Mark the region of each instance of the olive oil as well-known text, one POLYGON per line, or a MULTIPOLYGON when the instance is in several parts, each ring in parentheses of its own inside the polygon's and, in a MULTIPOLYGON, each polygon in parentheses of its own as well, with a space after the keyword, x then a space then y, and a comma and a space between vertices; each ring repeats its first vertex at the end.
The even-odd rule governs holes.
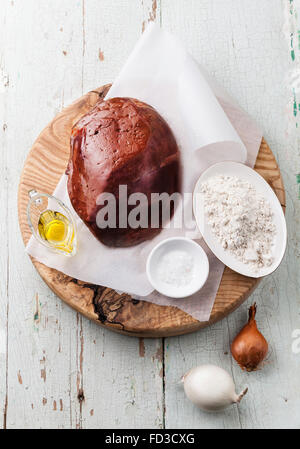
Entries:
POLYGON ((62 201, 55 197, 46 193, 40 193, 33 189, 28 191, 29 199, 27 207, 27 216, 28 224, 33 236, 41 244, 46 247, 52 252, 69 257, 74 256, 77 252, 77 237, 76 224, 72 213, 62 201))
POLYGON ((49 210, 47 209, 40 214, 38 225, 38 229, 40 237, 51 245, 55 248, 66 252, 67 253, 72 253, 73 249, 74 234, 74 230, 72 225, 67 217, 61 213, 56 211, 49 210))

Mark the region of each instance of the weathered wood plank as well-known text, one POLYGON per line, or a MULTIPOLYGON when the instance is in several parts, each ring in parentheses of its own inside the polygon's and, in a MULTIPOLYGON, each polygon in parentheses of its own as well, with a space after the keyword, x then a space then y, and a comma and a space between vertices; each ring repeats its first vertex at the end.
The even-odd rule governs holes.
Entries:
POLYGON ((282 34, 283 15, 282 2, 278 0, 271 3, 254 0, 229 1, 213 0, 189 1, 165 0, 162 5, 162 25, 176 33, 186 42, 195 58, 203 64, 262 126, 264 135, 278 159, 287 192, 287 217, 289 244, 285 258, 279 269, 271 276, 263 280, 251 299, 224 321, 194 335, 166 340, 166 427, 231 428, 300 427, 299 414, 300 394, 297 382, 300 373, 299 354, 293 354, 291 349, 293 329, 300 327, 299 273, 300 269, 298 243, 300 235, 299 220, 300 210, 295 176, 300 165, 299 148, 299 135, 289 121, 291 111, 287 111, 291 94, 287 85, 290 51, 282 34), (238 407, 234 407, 222 414, 204 414, 185 400, 183 390, 175 383, 185 371, 198 364, 208 362, 218 364, 233 374, 238 388, 249 385, 249 393, 238 407), (254 373, 243 373, 231 358, 228 346, 246 319, 248 305, 255 300, 258 304, 258 322, 271 347, 269 360, 262 370, 254 373))
POLYGON ((81 317, 83 325, 82 329, 83 367, 81 374, 84 394, 84 401, 82 405, 82 428, 159 428, 163 427, 162 354, 161 340, 157 339, 140 339, 124 336, 100 329, 93 323, 81 317))
POLYGON ((83 61, 83 94, 99 86, 112 82, 115 78, 126 61, 142 32, 149 22, 153 20, 160 21, 160 0, 119 0, 115 1, 107 0, 85 0, 84 17, 84 41, 85 41, 83 61))
MULTIPOLYGON (((8 225, 7 220, 8 200, 7 177, 7 154, 3 150, 7 144, 6 139, 6 134, 7 126, 5 118, 5 113, 7 108, 6 93, 9 81, 5 68, 4 49, 1 47, 0 52, 0 139, 3 149, 0 153, 0 202, 2 210, 0 224, 0 245, 1 249, 0 254, 0 429, 5 428, 6 424, 7 400, 7 326, 8 304, 8 248, 7 239, 8 225)), ((0 42, 3 42, 4 36, 4 25, 6 8, 4 8, 3 13, 0 18, 0 42)))
MULTIPOLYGON (((24 252, 17 224, 15 204, 18 180, 27 151, 41 129, 62 107, 98 84, 102 76, 116 74, 129 54, 152 10, 152 2, 130 1, 130 14, 127 14, 127 3, 121 0, 113 2, 85 0, 77 1, 42 0, 14 1, 5 0, 3 36, 3 65, 9 76, 9 87, 4 91, 5 106, 1 112, 6 123, 1 183, 5 187, 5 172, 8 171, 7 189, 9 205, 8 216, 9 268, 8 295, 10 304, 8 327, 8 383, 6 387, 6 349, 0 359, 1 378, 0 393, 1 420, 5 406, 6 388, 8 392, 7 428, 56 428, 127 427, 161 427, 163 421, 161 340, 142 342, 106 332, 89 322, 61 303, 41 281, 24 252), (116 46, 117 58, 109 58, 116 46)), ((3 282, 1 286, 1 324, 5 341, 7 284, 5 270, 1 271, 3 282)), ((5 249, 1 254, 1 268, 7 265, 5 249)))
MULTIPOLYGON (((10 305, 8 327, 8 383, 7 428, 59 428, 73 425, 74 410, 79 406, 74 388, 75 352, 72 344, 76 338, 76 316, 51 293, 33 270, 30 262, 24 252, 16 218, 15 202, 17 194, 17 182, 27 151, 36 135, 51 116, 62 108, 65 93, 72 96, 71 85, 65 82, 69 69, 74 70, 75 65, 66 67, 65 56, 62 51, 81 44, 81 40, 74 35, 72 44, 72 28, 68 27, 68 15, 71 11, 71 2, 66 2, 57 9, 45 1, 39 2, 38 8, 36 1, 23 1, 7 2, 4 31, 4 53, 5 69, 9 76, 9 85, 5 94, 7 105, 5 112, 6 132, 5 152, 7 158, 9 211, 8 209, 9 275, 9 301, 10 305), (65 34, 59 29, 65 26, 65 34)), ((72 21, 80 23, 82 15, 72 8, 72 21)), ((72 88, 78 83, 75 74, 72 88)))
MULTIPOLYGON (((0 158, 1 181, 0 198, 2 206, 8 200, 8 225, 1 221, 0 230, 1 255, 0 312, 0 428, 3 424, 7 388, 7 427, 159 427, 163 426, 162 351, 160 340, 140 342, 105 331, 80 317, 61 303, 39 279, 24 252, 18 229, 15 208, 17 182, 27 151, 37 134, 61 107, 97 85, 111 80, 119 71, 147 21, 155 16, 155 1, 52 0, 27 0, 1 1, 0 68, 4 71, 6 87, 1 95, 0 114, 3 149, 0 158), (5 249, 7 228, 9 239, 9 279, 6 274, 8 255, 5 249), (9 296, 8 354, 6 352, 7 301, 9 296), (6 386, 6 367, 9 381, 6 386)), ((290 240, 285 261, 277 272, 263 282, 253 297, 258 303, 258 323, 271 345, 270 361, 261 372, 245 374, 231 361, 228 351, 229 343, 246 318, 246 304, 226 320, 196 334, 167 340, 165 348, 166 427, 299 427, 299 355, 291 352, 292 330, 300 327, 299 318, 299 207, 295 177, 299 161, 297 137, 284 115, 289 93, 285 86, 288 49, 281 33, 283 19, 280 0, 270 3, 257 0, 229 0, 225 3, 221 0, 163 0, 161 11, 157 2, 156 20, 162 19, 163 24, 185 40, 191 51, 263 126, 264 134, 280 164, 288 194, 287 220, 290 240), (177 381, 183 373, 192 366, 209 361, 221 365, 233 373, 238 387, 249 385, 249 394, 238 408, 234 407, 223 414, 203 414, 187 402, 177 381)))
MULTIPOLYGON (((79 372, 80 376, 80 385, 84 393, 81 411, 81 427, 86 428, 113 427, 111 428, 162 427, 163 422, 162 391, 162 359, 161 340, 140 340, 113 334, 80 317, 79 321, 80 353, 82 357, 82 368, 79 372)), ((85 2, 84 19, 84 30, 83 85, 82 94, 100 85, 113 80, 125 62, 148 20, 159 19, 159 4, 150 0, 128 2, 124 1, 96 0, 89 0, 85 2)))

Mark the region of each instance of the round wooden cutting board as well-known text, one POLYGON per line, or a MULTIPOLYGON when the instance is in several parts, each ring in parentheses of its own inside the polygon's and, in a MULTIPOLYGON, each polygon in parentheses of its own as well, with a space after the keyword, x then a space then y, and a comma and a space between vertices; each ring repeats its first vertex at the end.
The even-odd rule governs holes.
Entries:
MULTIPOLYGON (((42 278, 53 291, 65 302, 88 318, 112 330, 133 336, 152 337, 172 336, 192 332, 220 320, 239 306, 250 294, 257 285, 260 280, 240 275, 226 268, 216 297, 209 322, 200 322, 176 307, 160 306, 147 302, 135 300, 125 294, 120 295, 113 290, 102 286, 84 283, 65 275, 38 262, 32 258, 32 262, 42 278)), ((69 139, 72 125, 83 115, 89 111, 100 98, 104 97, 111 86, 107 85, 86 94, 57 115, 41 133, 35 142, 26 160, 19 185, 18 208, 20 228, 24 242, 26 245, 31 235, 27 222, 26 211, 28 200, 28 191, 33 188, 40 192, 52 193, 66 167, 69 156, 69 139)), ((263 138, 254 169, 263 176, 274 190, 283 208, 285 209, 285 192, 280 172, 274 156, 263 138)))

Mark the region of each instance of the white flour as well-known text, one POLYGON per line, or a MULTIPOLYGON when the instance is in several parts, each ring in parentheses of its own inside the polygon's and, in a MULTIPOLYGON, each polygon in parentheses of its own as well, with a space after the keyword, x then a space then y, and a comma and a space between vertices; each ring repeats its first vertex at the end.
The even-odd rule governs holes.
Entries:
POLYGON ((271 265, 273 261, 272 248, 276 232, 276 228, 273 219, 273 213, 269 203, 263 196, 256 192, 255 187, 244 180, 234 176, 217 175, 201 185, 201 191, 204 195, 204 209, 213 232, 218 238, 224 249, 230 251, 232 255, 242 262, 250 265, 254 270, 271 265))
POLYGON ((187 285, 191 282, 194 276, 194 262, 193 257, 186 252, 181 250, 174 250, 165 254, 161 259, 159 263, 158 270, 160 280, 168 284, 174 285, 178 287, 182 286, 187 285))

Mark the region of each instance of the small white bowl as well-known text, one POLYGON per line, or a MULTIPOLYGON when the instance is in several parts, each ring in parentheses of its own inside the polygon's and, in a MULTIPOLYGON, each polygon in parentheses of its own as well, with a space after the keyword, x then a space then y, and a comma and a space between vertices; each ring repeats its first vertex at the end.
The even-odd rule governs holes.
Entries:
POLYGON ((149 281, 154 288, 160 293, 166 296, 174 298, 183 298, 192 295, 202 288, 206 281, 209 273, 209 264, 207 256, 201 246, 192 240, 184 237, 174 237, 163 240, 153 248, 147 259, 146 270, 149 281), (194 268, 196 275, 189 284, 179 286, 168 283, 161 279, 159 275, 159 262, 163 256, 169 252, 175 250, 181 250, 186 252, 193 257, 194 268))

